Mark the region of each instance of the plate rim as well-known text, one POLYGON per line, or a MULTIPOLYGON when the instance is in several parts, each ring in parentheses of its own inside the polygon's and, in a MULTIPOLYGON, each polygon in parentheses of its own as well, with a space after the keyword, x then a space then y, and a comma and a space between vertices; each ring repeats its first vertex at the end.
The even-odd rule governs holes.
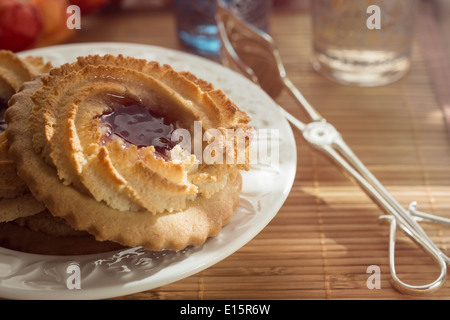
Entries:
MULTIPOLYGON (((278 213, 289 195, 293 186, 297 172, 297 147, 292 129, 287 121, 277 109, 277 111, 289 136, 285 138, 291 143, 294 148, 292 154, 294 158, 290 160, 293 164, 289 173, 288 178, 281 193, 280 200, 273 211, 275 213, 268 215, 264 215, 264 219, 258 219, 258 224, 256 228, 251 229, 252 232, 246 232, 245 241, 235 241, 231 245, 227 245, 225 251, 215 255, 209 262, 187 270, 178 274, 169 281, 166 277, 154 282, 150 287, 148 281, 149 277, 133 281, 133 285, 123 286, 120 292, 110 292, 119 285, 114 283, 110 286, 101 288, 93 288, 82 290, 29 290, 18 288, 4 288, 2 285, 2 279, 0 276, 0 296, 5 298, 18 299, 34 299, 37 297, 45 299, 107 299, 131 294, 153 289, 175 282, 193 275, 208 268, 225 259, 246 245, 264 229, 278 213)), ((46 47, 37 48, 16 53, 20 56, 32 55, 42 51, 46 52, 53 50, 61 50, 79 48, 89 49, 93 47, 105 50, 113 48, 120 48, 124 50, 123 55, 129 55, 125 52, 131 47, 170 53, 184 59, 184 56, 199 62, 200 63, 206 63, 214 66, 214 68, 222 68, 232 73, 243 81, 246 81, 254 90, 258 90, 276 105, 278 104, 270 98, 263 90, 242 75, 216 62, 194 54, 192 53, 153 45, 123 42, 84 42, 80 43, 63 44, 46 47)), ((62 256, 52 255, 45 255, 22 252, 0 247, 0 256, 5 253, 14 253, 28 259, 39 259, 47 261, 60 258, 64 258, 64 260, 85 258, 99 256, 98 254, 62 256)), ((124 250, 115 250, 108 253, 120 252, 124 250)))

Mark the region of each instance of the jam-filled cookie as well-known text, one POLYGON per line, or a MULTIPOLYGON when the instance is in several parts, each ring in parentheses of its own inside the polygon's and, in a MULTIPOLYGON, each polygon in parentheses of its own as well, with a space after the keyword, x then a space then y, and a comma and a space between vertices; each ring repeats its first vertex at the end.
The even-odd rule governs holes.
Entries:
POLYGON ((75 229, 88 231, 99 240, 111 240, 126 246, 141 246, 154 250, 167 249, 178 250, 190 245, 201 245, 208 237, 216 236, 231 217, 238 205, 241 186, 241 170, 248 170, 251 129, 249 116, 228 99, 222 91, 189 73, 175 71, 169 66, 134 58, 108 55, 81 57, 75 62, 51 70, 49 74, 27 83, 19 93, 13 96, 6 114, 7 130, 11 156, 16 163, 18 171, 36 198, 43 202, 53 215, 62 218, 75 229))
POLYGON ((20 89, 24 82, 32 80, 39 74, 47 73, 53 66, 49 63, 45 63, 41 57, 30 57, 20 58, 10 51, 4 50, 0 50, 0 222, 11 221, 19 217, 29 216, 44 210, 43 204, 37 201, 30 193, 25 183, 18 177, 14 163, 9 156, 9 145, 4 132, 7 126, 4 117, 10 97, 20 89))

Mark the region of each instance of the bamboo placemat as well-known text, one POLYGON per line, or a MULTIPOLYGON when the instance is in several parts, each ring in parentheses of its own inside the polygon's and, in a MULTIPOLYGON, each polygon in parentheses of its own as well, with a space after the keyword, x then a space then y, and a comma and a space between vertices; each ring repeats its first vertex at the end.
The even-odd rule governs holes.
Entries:
MULTIPOLYGON (((290 195, 277 216, 258 236, 234 254, 210 268, 190 277, 156 289, 124 297, 118 299, 410 299, 417 298, 400 294, 391 286, 388 261, 388 226, 377 222, 381 212, 364 193, 344 176, 325 158, 308 147, 299 132, 295 131, 298 151, 298 172, 290 195), (368 289, 366 282, 369 276, 366 269, 372 265, 379 266, 381 273, 381 289, 368 289)), ((291 78, 309 100, 342 134, 354 151, 395 197, 406 207, 410 201, 418 201, 420 210, 450 218, 450 147, 443 114, 426 59, 425 49, 417 40, 414 45, 412 69, 406 77, 392 85, 376 88, 356 88, 339 85, 325 79, 311 69, 310 23, 308 13, 300 9, 276 7, 272 19, 271 30, 291 78)), ((131 41, 182 49, 176 40, 173 17, 170 12, 160 12, 151 16, 138 12, 129 15, 109 14, 93 18, 86 18, 84 27, 73 41, 131 41)), ((400 233, 397 248, 397 269, 402 279, 416 284, 432 280, 438 274, 433 262, 400 233)), ((450 245, 449 233, 442 227, 426 226, 431 238, 444 247, 450 245)), ((303 118, 302 114, 286 94, 277 100, 294 115, 303 118)), ((431 295, 419 298, 450 299, 450 280, 442 289, 431 295)))

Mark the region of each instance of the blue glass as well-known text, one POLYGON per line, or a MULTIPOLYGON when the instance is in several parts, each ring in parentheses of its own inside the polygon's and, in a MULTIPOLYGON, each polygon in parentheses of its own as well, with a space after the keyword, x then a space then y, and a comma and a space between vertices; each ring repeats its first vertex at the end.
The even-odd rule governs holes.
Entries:
MULTIPOLYGON (((173 0, 177 29, 177 35, 181 43, 188 48, 199 54, 209 56, 218 56, 220 53, 221 43, 219 38, 215 20, 216 4, 216 0, 173 0)), ((219 0, 230 8, 234 13, 257 27, 267 31, 272 0, 219 0)))
POLYGON ((177 29, 178 37, 182 44, 200 54, 205 55, 217 55, 220 50, 221 45, 217 35, 217 28, 215 22, 216 0, 193 0, 189 1, 185 0, 174 0, 175 15, 177 24, 177 29))

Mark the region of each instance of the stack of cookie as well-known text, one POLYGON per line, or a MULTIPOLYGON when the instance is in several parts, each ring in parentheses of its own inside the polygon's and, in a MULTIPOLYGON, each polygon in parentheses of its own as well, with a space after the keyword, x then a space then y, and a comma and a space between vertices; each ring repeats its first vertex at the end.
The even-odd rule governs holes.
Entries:
POLYGON ((241 170, 249 170, 251 129, 248 115, 242 111, 219 90, 190 73, 176 72, 169 66, 134 58, 110 55, 81 57, 75 62, 56 68, 38 58, 20 59, 10 52, 2 51, 0 57, 0 85, 1 99, 9 102, 3 126, 6 130, 0 135, 0 244, 14 249, 41 253, 66 254, 97 252, 121 247, 142 246, 151 250, 171 249, 179 250, 191 245, 201 245, 208 237, 216 236, 231 217, 238 205, 241 186, 241 170), (237 142, 237 131, 246 133, 242 144, 237 142), (193 140, 200 128, 200 142, 193 140), (174 132, 183 137, 177 140, 173 139, 174 132))
POLYGON ((48 72, 52 67, 50 63, 44 63, 42 58, 37 58, 29 57, 22 60, 10 51, 0 51, 0 138, 0 222, 11 221, 17 218, 33 215, 44 210, 44 206, 31 195, 26 185, 17 175, 14 163, 9 156, 9 145, 5 135, 6 124, 4 121, 4 114, 6 110, 8 102, 12 95, 18 91, 24 83, 33 79, 39 74, 48 72))
POLYGON ((0 245, 8 248, 32 253, 55 254, 72 254, 93 253, 122 247, 108 242, 98 243, 88 232, 75 230, 64 221, 53 216, 47 209, 44 204, 33 196, 24 180, 17 174, 16 166, 9 154, 10 146, 6 137, 6 123, 4 117, 10 98, 21 89, 24 83, 32 80, 41 75, 49 72, 53 67, 50 62, 46 62, 40 57, 31 57, 20 58, 11 51, 0 50, 0 245))

